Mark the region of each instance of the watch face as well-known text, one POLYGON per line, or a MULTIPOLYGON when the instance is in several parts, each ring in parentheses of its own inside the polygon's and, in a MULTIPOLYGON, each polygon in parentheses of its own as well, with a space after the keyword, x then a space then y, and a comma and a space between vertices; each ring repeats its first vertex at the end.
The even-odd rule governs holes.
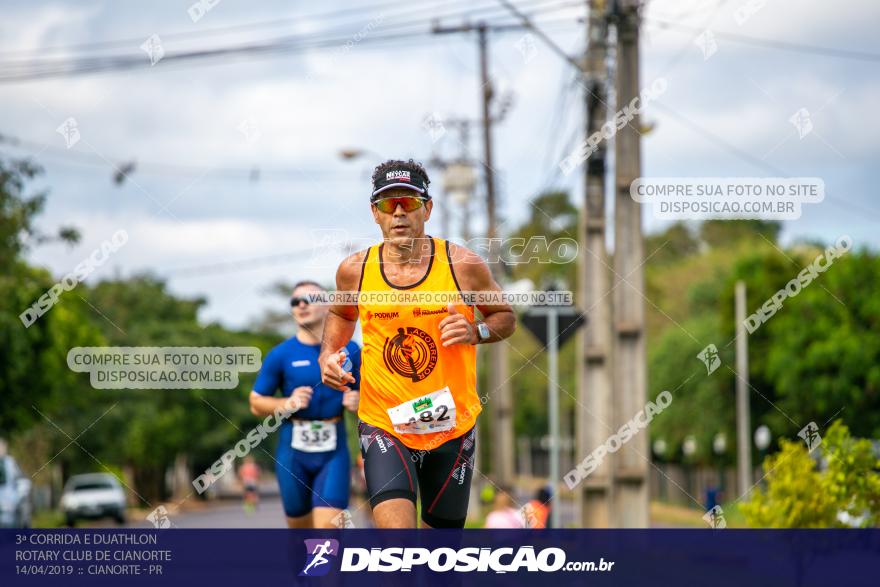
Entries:
POLYGON ((488 327, 485 323, 480 323, 477 328, 479 337, 482 340, 488 338, 490 334, 488 327))

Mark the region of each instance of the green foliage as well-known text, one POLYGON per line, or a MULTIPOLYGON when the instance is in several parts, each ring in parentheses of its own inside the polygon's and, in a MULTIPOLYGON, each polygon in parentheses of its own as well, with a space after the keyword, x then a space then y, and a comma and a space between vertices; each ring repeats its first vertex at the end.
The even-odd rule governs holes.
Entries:
MULTIPOLYGON (((793 436, 808 421, 824 421, 840 413, 855 435, 867 437, 880 437, 880 300, 870 294, 880 283, 880 258, 866 251, 851 251, 836 260, 797 295, 786 299, 780 309, 764 324, 749 336, 750 385, 759 392, 758 403, 752 402, 754 424, 766 423, 777 435, 793 436)), ((747 290, 747 313, 753 313, 822 253, 824 249, 816 247, 798 247, 785 252, 765 245, 740 255, 723 287, 722 314, 723 330, 732 334, 735 327, 733 317, 733 289, 736 279, 744 280, 747 290)))
POLYGON ((821 443, 821 452, 828 467, 820 471, 803 442, 781 440, 779 452, 766 458, 763 465, 767 483, 766 490, 754 489, 750 500, 740 506, 749 526, 773 528, 813 528, 848 527, 838 516, 844 512, 854 519, 859 519, 863 527, 876 526, 880 520, 880 462, 873 453, 871 441, 853 438, 845 425, 837 420, 828 430, 821 443))
POLYGON ((661 266, 675 263, 698 252, 700 244, 698 239, 684 222, 677 222, 660 233, 646 236, 644 248, 647 255, 651 255, 651 259, 654 266, 661 266))
POLYGON ((774 528, 816 528, 838 526, 836 518, 837 510, 836 503, 832 496, 822 490, 822 476, 815 469, 815 464, 801 442, 781 440, 779 452, 766 458, 763 467, 768 479, 767 490, 754 489, 750 501, 741 505, 740 509, 745 514, 748 525, 753 527, 774 528))
MULTIPOLYGON (((796 297, 786 301, 784 305, 764 327, 768 341, 765 359, 756 366, 778 395, 780 409, 797 422, 823 421, 839 411, 855 435, 866 437, 880 438, 880 298, 874 294, 880 282, 880 259, 864 251, 859 253, 852 252, 839 259, 796 297)), ((793 275, 798 269, 792 268, 786 275, 793 275)), ((810 254, 804 265, 815 257, 810 254)))
POLYGON ((45 203, 46 193, 38 193, 29 197, 24 192, 27 182, 41 173, 41 168, 27 160, 0 160, 0 267, 4 276, 20 253, 26 248, 28 239, 36 237, 38 233, 34 226, 34 219, 45 203))
POLYGON ((651 437, 665 440, 667 447, 666 459, 677 460, 681 455, 681 446, 685 436, 692 435, 697 439, 697 451, 691 461, 707 463, 713 462, 712 442, 715 435, 721 431, 729 438, 734 438, 734 396, 729 377, 730 373, 724 366, 733 363, 733 346, 717 345, 722 365, 711 376, 697 356, 705 346, 704 341, 721 340, 718 320, 710 313, 683 322, 680 328, 668 328, 649 350, 649 397, 655 399, 664 389, 672 394, 672 403, 651 421, 651 437))
MULTIPOLYGON (((734 286, 737 280, 745 281, 747 292, 747 314, 753 313, 825 250, 820 245, 797 245, 784 250, 771 241, 778 227, 773 223, 736 223, 728 227, 705 223, 698 231, 702 244, 698 252, 675 261, 660 259, 660 252, 646 263, 647 318, 650 396, 680 384, 698 365, 695 355, 703 345, 716 344, 723 364, 710 377, 703 374, 685 384, 670 407, 651 424, 651 438, 663 438, 674 452, 681 438, 692 433, 698 440, 698 460, 709 461, 711 436, 720 431, 732 438, 734 375, 734 286)), ((880 257, 867 251, 851 251, 841 257, 796 295, 785 300, 782 307, 763 325, 748 336, 752 427, 768 424, 775 438, 792 437, 809 421, 823 422, 839 415, 857 436, 880 437, 880 299, 870 293, 880 285, 880 257)), ((648 240, 662 250, 672 245, 672 238, 684 243, 681 226, 675 225, 648 240)))
MULTIPOLYGON (((92 391, 90 395, 96 403, 112 409, 105 417, 101 432, 95 431, 95 437, 106 431, 107 436, 98 439, 106 455, 137 468, 136 474, 141 492, 148 496, 161 496, 164 471, 182 451, 187 454, 195 470, 205 469, 257 423, 249 411, 247 400, 255 375, 243 373, 236 389, 198 390, 123 390, 111 392, 92 391)), ((181 299, 171 294, 163 281, 147 274, 123 280, 103 281, 87 291, 88 302, 101 311, 92 313, 90 320, 113 345, 128 346, 257 346, 264 355, 279 340, 277 336, 230 331, 216 324, 202 325, 198 320, 198 312, 205 302, 203 298, 181 299)), ((88 461, 78 463, 88 467, 88 461)))
POLYGON ((710 247, 725 247, 733 243, 744 240, 762 240, 776 243, 782 225, 777 221, 755 220, 709 220, 701 223, 699 232, 701 241, 710 247))
MULTIPOLYGON (((63 468, 64 475, 102 470, 118 473, 126 466, 131 467, 137 493, 150 500, 163 497, 165 471, 180 453, 187 453, 195 470, 206 468, 256 423, 248 408, 247 399, 255 374, 242 374, 236 390, 98 390, 91 387, 88 374, 74 373, 67 366, 67 354, 71 348, 82 346, 257 346, 264 354, 280 340, 277 335, 230 331, 219 325, 199 323, 198 313, 205 299, 182 299, 169 293, 165 282, 148 275, 102 282, 92 287, 82 284, 60 296, 59 300, 27 329, 18 317, 57 281, 47 270, 29 266, 22 257, 29 246, 50 240, 36 230, 34 220, 45 202, 45 194, 28 195, 26 188, 40 170, 26 161, 0 161, 0 314, 0 396, 4 401, 0 416, 0 429, 28 472, 40 470, 44 480, 49 476, 44 464, 50 460, 63 468)), ((60 228, 58 239, 70 243, 80 238, 76 228, 60 228)))
MULTIPOLYGON (((72 293, 64 294, 59 302, 29 327, 24 326, 19 315, 49 289, 55 281, 47 271, 28 266, 20 257, 29 245, 45 239, 36 229, 34 223, 45 202, 45 193, 27 195, 25 186, 40 173, 39 167, 27 161, 0 160, 0 283, 0 394, 5 405, 0 412, 0 431, 9 438, 35 424, 48 424, 40 413, 53 413, 56 407, 63 405, 75 410, 83 385, 66 366, 67 350, 75 346, 101 344, 100 333, 86 322, 84 315, 87 309, 81 299, 72 293)), ((74 234, 66 232, 67 238, 75 238, 74 234)))

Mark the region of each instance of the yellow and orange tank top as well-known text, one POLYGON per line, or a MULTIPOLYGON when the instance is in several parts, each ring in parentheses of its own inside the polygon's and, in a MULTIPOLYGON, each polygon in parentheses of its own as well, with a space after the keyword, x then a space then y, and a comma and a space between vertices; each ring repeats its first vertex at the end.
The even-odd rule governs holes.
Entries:
POLYGON ((474 307, 464 303, 449 252, 449 242, 431 236, 430 258, 425 275, 414 284, 392 285, 385 275, 382 257, 384 244, 370 246, 363 262, 358 306, 363 338, 359 418, 369 424, 382 429, 401 440, 407 447, 418 450, 430 450, 469 431, 483 408, 476 392, 476 345, 456 344, 445 348, 441 344, 439 323, 448 315, 447 303, 437 293, 454 295, 456 310, 474 322, 474 307), (413 304, 385 303, 389 297, 399 301, 418 300, 413 304))

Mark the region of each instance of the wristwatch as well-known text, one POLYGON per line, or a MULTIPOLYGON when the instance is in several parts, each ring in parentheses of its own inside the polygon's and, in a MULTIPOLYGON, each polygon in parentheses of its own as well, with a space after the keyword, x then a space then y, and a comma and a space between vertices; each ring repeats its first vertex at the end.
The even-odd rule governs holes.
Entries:
POLYGON ((474 327, 475 325, 478 341, 477 339, 477 343, 483 342, 490 337, 490 332, 488 326, 484 322, 480 321, 481 322, 475 322, 474 327))

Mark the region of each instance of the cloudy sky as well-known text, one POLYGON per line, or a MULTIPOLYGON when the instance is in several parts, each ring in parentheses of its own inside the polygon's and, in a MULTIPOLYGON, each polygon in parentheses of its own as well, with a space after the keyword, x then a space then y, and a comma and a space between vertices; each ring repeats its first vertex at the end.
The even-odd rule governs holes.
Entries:
MULTIPOLYGON (((119 229, 127 230, 130 241, 89 279, 147 271, 166 277, 174 293, 208 297, 203 318, 241 327, 282 301, 266 293, 269 283, 308 277, 330 282, 342 251, 314 256, 315 239, 371 239, 379 234, 368 213, 369 172, 380 158, 454 157, 467 147, 473 156, 481 152, 478 127, 472 129, 469 146, 462 145, 450 118, 478 119, 480 111, 476 40, 472 34, 430 35, 432 18, 449 27, 483 19, 491 25, 514 22, 496 0, 306 2, 153 1, 148 9, 118 2, 7 2, 0 28, 1 135, 21 139, 21 144, 0 143, 3 156, 31 154, 47 171, 35 185, 51 192, 40 226, 77 225, 84 237, 76 248, 46 244, 31 251, 31 259, 61 276, 119 229), (32 79, 34 74, 109 55, 136 66, 90 74, 32 79), (276 49, 178 62, 172 58, 179 53, 269 43, 276 49), (113 166, 134 161, 138 167, 120 187, 112 182, 113 166), (363 150, 363 156, 346 162, 338 154, 344 148, 363 150), (142 45, 153 36, 153 58, 165 55, 153 65, 142 45)), ((828 191, 824 203, 805 206, 802 218, 784 223, 784 241, 851 235, 859 246, 880 246, 880 202, 876 201, 871 169, 878 160, 880 61, 875 25, 880 19, 880 3, 870 0, 807 3, 794 0, 653 0, 647 3, 642 39, 642 85, 664 76, 669 87, 643 115, 655 128, 643 141, 643 174, 648 176, 821 177, 828 191), (813 128, 801 138, 790 118, 804 108, 813 128)), ((547 187, 569 188, 575 202, 581 198, 579 172, 564 176, 557 165, 581 137, 582 95, 571 67, 541 41, 517 29, 491 33, 491 68, 497 94, 511 103, 494 133, 504 231, 528 216, 528 200, 547 187)), ((583 49, 583 3, 572 0, 516 0, 564 50, 573 55, 583 49)), ((478 234, 482 221, 475 201, 470 230, 478 234)), ((645 209, 647 231, 664 226, 645 209)), ((456 237, 462 214, 450 217, 456 237)), ((433 178, 438 198, 442 197, 439 173, 433 178)), ((428 231, 441 234, 439 216, 428 231)))

